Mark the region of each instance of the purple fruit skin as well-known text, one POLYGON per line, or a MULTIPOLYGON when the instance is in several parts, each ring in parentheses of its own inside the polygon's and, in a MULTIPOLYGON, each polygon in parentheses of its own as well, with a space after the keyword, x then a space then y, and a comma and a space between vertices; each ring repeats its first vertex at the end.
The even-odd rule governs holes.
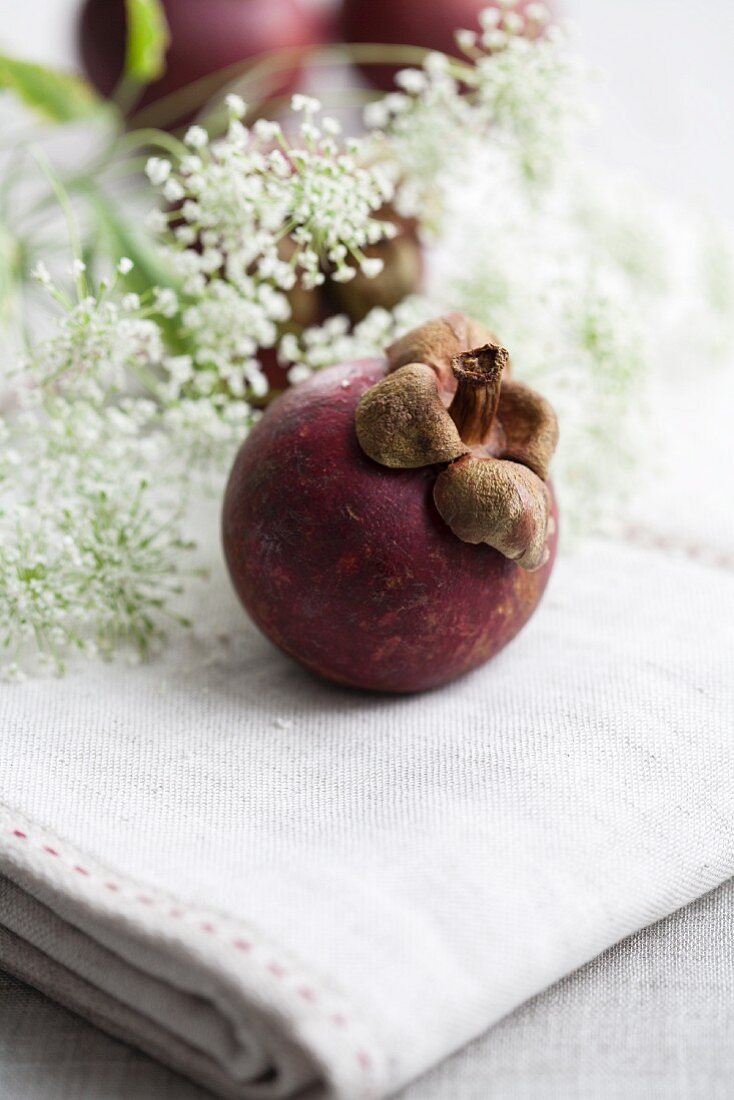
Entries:
MULTIPOLYGON (((143 107, 210 74, 268 52, 295 47, 307 47, 320 42, 323 36, 322 20, 308 7, 297 0, 164 0, 163 4, 170 31, 170 43, 166 56, 166 72, 148 88, 135 107, 143 107)), ((122 75, 126 36, 125 0, 86 0, 80 14, 78 33, 80 53, 84 68, 94 86, 105 96, 112 94, 122 75)), ((293 67, 279 73, 274 87, 267 89, 273 95, 285 94, 297 85, 299 74, 299 64, 295 59, 293 67)), ((222 83, 233 76, 229 73, 224 75, 222 83)))
MULTIPOLYGON (((489 7, 499 8, 499 0, 379 0, 343 0, 339 18, 339 32, 343 41, 349 43, 382 43, 420 47, 462 57, 455 38, 456 29, 479 30, 478 16, 481 11, 489 7)), ((399 70, 406 67, 407 62, 403 64, 360 64, 359 69, 370 84, 385 92, 396 91, 394 77, 399 70)), ((523 15, 531 0, 517 0, 514 10, 523 15)), ((558 7, 555 1, 546 7, 558 7)))
POLYGON ((223 543, 227 565, 238 596, 258 627, 281 649, 323 677, 354 687, 387 692, 415 692, 435 687, 482 665, 507 644, 530 618, 547 584, 555 557, 557 529, 551 540, 549 561, 531 574, 487 546, 465 544, 453 534, 436 511, 431 494, 438 469, 391 470, 370 460, 359 447, 354 426, 355 409, 361 395, 385 374, 385 361, 371 358, 327 369, 281 396, 262 417, 238 453, 230 475, 223 506, 223 543))

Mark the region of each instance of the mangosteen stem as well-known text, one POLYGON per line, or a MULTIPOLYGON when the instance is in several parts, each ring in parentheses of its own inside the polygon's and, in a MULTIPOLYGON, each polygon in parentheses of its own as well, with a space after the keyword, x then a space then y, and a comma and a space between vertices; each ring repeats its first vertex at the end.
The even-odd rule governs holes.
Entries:
POLYGON ((448 410, 464 443, 472 445, 485 443, 489 437, 499 401, 503 368, 509 363, 509 354, 503 346, 496 344, 487 344, 479 348, 455 356, 451 361, 452 371, 457 380, 457 389, 448 410))

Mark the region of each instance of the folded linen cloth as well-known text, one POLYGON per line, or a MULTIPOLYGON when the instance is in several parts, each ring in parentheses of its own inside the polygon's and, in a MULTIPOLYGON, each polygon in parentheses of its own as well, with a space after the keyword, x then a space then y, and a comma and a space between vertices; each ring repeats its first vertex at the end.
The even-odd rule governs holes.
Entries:
MULTIPOLYGON (((498 1096, 521 1100, 648 1100, 730 1100, 734 1063, 734 1048, 731 1042, 731 1006, 734 983, 734 928, 730 919, 734 902, 734 880, 729 880, 715 890, 625 940, 517 1009, 477 1039, 399 1092, 400 1100, 483 1100, 498 1096)), ((212 1094, 166 1069, 131 1047, 116 1042, 29 987, 0 972, 0 1095, 6 1100, 210 1100, 212 1094)))
POLYGON ((518 640, 485 669, 437 693, 406 699, 373 698, 321 684, 281 656, 245 625, 225 586, 196 609, 200 627, 160 662, 133 670, 114 665, 76 670, 64 682, 36 682, 5 689, 0 754, 0 966, 226 1097, 387 1096, 532 995, 619 939, 691 900, 734 873, 734 685, 732 680, 734 575, 621 544, 597 542, 560 564, 542 609, 518 640))

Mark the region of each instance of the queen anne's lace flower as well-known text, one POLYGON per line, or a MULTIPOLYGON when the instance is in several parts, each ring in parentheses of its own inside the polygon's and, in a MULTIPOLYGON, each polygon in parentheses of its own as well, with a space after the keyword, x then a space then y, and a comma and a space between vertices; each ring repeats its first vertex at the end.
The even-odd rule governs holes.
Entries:
POLYGON ((281 360, 294 364, 289 370, 289 381, 294 384, 307 379, 316 370, 349 360, 382 355, 386 347, 402 335, 431 317, 439 308, 420 296, 410 296, 391 311, 378 307, 370 311, 364 319, 351 329, 347 316, 337 315, 329 318, 322 325, 306 328, 299 337, 288 333, 278 346, 281 360))
MULTIPOLYGON (((152 314, 168 318, 179 310, 176 292, 163 287, 143 296, 122 292, 117 279, 72 304, 42 268, 38 278, 65 308, 52 333, 13 372, 15 412, 11 420, 0 420, 0 673, 15 679, 35 660, 59 669, 71 651, 108 654, 123 645, 142 655, 163 637, 165 625, 177 619, 171 607, 181 589, 182 554, 190 546, 181 533, 182 516, 189 501, 191 462, 201 470, 213 465, 219 471, 254 418, 239 375, 225 392, 221 386, 227 372, 218 370, 201 339, 197 356, 207 368, 201 370, 189 355, 167 355, 162 333, 152 314)), ((245 365, 246 382, 253 395, 266 389, 256 359, 245 365)), ((264 303, 265 314, 278 315, 278 302, 264 303)), ((119 263, 118 275, 130 274, 132 263, 119 263)), ((246 346, 249 355, 257 348, 257 332, 246 346)))
POLYGON ((542 4, 529 5, 523 14, 514 10, 517 4, 510 2, 500 8, 489 8, 480 14, 481 32, 457 30, 457 44, 467 57, 467 62, 455 61, 440 53, 429 54, 421 69, 407 69, 397 74, 396 81, 401 90, 369 105, 364 115, 368 126, 384 134, 391 153, 402 166, 401 181, 396 193, 396 208, 406 216, 417 216, 434 227, 441 208, 441 195, 450 179, 471 172, 472 146, 478 139, 506 147, 529 181, 547 178, 557 164, 563 161, 570 131, 581 113, 584 96, 580 93, 579 67, 568 50, 563 31, 547 27, 548 13, 542 4))
POLYGON ((162 634, 164 623, 172 617, 169 605, 180 589, 179 558, 186 544, 178 527, 184 503, 181 480, 176 478, 168 437, 161 427, 157 402, 149 396, 126 396, 126 368, 143 379, 161 361, 162 345, 159 329, 130 300, 123 306, 113 285, 98 298, 88 295, 61 317, 54 334, 39 346, 15 379, 17 409, 12 421, 0 424, 0 442, 15 439, 15 447, 0 447, 0 670, 15 678, 31 653, 58 669, 71 649, 109 654, 120 644, 129 644, 143 654, 162 634))
POLYGON ((289 293, 299 281, 307 291, 324 282, 323 265, 328 263, 337 282, 351 279, 359 268, 368 278, 380 273, 382 261, 364 256, 364 249, 395 233, 394 225, 376 216, 394 192, 390 177, 379 164, 361 164, 358 145, 339 146, 336 139, 340 127, 335 120, 320 117, 320 103, 311 97, 299 95, 293 97, 293 110, 303 115, 297 141, 287 141, 278 123, 259 119, 250 130, 241 123, 246 107, 238 97, 227 97, 230 121, 226 138, 210 144, 202 127, 190 127, 184 141, 195 152, 183 156, 176 165, 157 157, 148 162, 148 176, 175 206, 162 238, 173 275, 179 280, 186 300, 182 307, 182 334, 192 347, 198 376, 189 380, 187 397, 207 397, 224 389, 233 397, 262 396, 268 387, 257 360, 259 350, 273 347, 290 316, 289 293))
POLYGON ((63 316, 52 337, 36 347, 29 363, 22 364, 23 369, 31 368, 36 378, 45 385, 52 383, 60 390, 72 385, 76 393, 96 397, 102 387, 122 387, 127 379, 127 371, 161 361, 163 349, 159 327, 152 321, 139 315, 139 297, 131 295, 114 302, 107 297, 98 298, 89 295, 76 304, 63 316))

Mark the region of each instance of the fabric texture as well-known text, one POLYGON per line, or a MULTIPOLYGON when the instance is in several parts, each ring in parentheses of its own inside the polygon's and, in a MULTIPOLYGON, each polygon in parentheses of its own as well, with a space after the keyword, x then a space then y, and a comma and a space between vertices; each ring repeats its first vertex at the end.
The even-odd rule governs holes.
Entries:
MULTIPOLYGON (((734 980, 734 879, 713 892, 626 940, 521 1007, 474 1042, 407 1087, 398 1100, 616 1100, 724 1100, 730 1096, 734 1067, 734 1053, 731 993, 734 980)), ((114 1041, 28 987, 0 973, 0 1095, 6 1100, 205 1100, 213 1095, 127 1046, 114 1041)))
POLYGON ((707 891, 734 873, 732 676, 734 577, 722 570, 602 541, 560 562, 541 611, 512 646, 486 668, 440 692, 413 698, 374 698, 323 685, 277 653, 245 624, 224 581, 195 608, 198 626, 161 661, 135 670, 118 665, 75 669, 64 682, 36 682, 7 689, 3 697, 0 923, 0 965, 223 1096, 385 1096, 397 1090, 525 1000, 624 937, 707 891))
POLYGON ((525 1005, 480 1038, 400 1094, 400 1100, 628 1100, 723 1100, 731 1096, 734 1073, 734 1015, 731 1008, 734 983, 734 928, 730 919, 734 902, 734 883, 730 880, 713 892, 627 939, 525 1005))

